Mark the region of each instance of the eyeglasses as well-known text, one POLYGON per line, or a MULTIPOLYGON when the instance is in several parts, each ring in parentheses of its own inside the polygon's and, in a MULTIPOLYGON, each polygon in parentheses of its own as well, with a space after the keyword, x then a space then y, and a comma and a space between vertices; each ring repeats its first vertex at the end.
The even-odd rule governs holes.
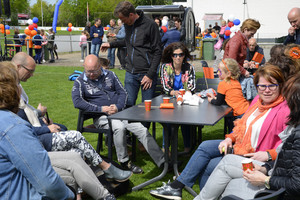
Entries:
POLYGON ((184 55, 184 53, 175 54, 175 52, 172 56, 176 58, 179 57, 183 57, 184 55))
POLYGON ((269 88, 270 91, 275 91, 279 85, 277 84, 265 85, 261 85, 257 84, 257 88, 261 91, 265 91, 267 87, 268 88, 269 88))
POLYGON ((100 68, 96 70, 85 70, 85 73, 89 75, 90 74, 98 74, 101 70, 101 68, 100 68))
POLYGON ((28 71, 28 72, 32 74, 36 71, 35 70, 29 69, 23 65, 20 66, 22 67, 28 71))

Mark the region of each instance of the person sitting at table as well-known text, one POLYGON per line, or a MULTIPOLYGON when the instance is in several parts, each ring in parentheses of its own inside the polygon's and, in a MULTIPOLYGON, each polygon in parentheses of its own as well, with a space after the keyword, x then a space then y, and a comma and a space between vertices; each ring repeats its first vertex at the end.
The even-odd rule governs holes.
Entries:
POLYGON ((300 164, 299 160, 300 154, 300 117, 299 119, 300 111, 300 74, 298 72, 287 81, 282 91, 289 107, 292 111, 288 117, 288 127, 279 136, 283 139, 283 144, 279 145, 275 151, 279 152, 275 161, 265 163, 254 161, 254 171, 249 170, 249 169, 243 172, 241 161, 245 158, 237 155, 226 155, 217 166, 209 178, 206 184, 195 200, 208 200, 217 199, 221 196, 234 195, 244 199, 252 199, 257 192, 264 189, 278 190, 283 187, 286 190, 282 199, 299 199, 300 195, 300 164))
MULTIPOLYGON (((187 62, 187 60, 192 58, 187 48, 183 43, 179 42, 174 42, 169 45, 164 49, 161 62, 163 63, 161 67, 161 80, 163 87, 164 92, 168 95, 174 96, 177 98, 180 94, 179 90, 184 89, 187 91, 193 92, 195 89, 195 72, 194 67, 187 62)), ((191 144, 190 137, 191 133, 189 125, 181 125, 181 129, 184 143, 184 151, 188 153, 191 149, 191 144)), ((171 131, 171 127, 169 126, 168 130, 171 131)))
MULTIPOLYGON (((86 111, 106 112, 109 116, 122 110, 126 107, 127 93, 122 84, 114 72, 103 69, 100 63, 99 58, 95 55, 91 54, 85 58, 84 67, 84 72, 74 81, 74 85, 72 89, 72 98, 74 107, 86 111)), ((139 167, 130 162, 127 150, 126 141, 126 130, 127 130, 134 134, 143 145, 156 164, 159 168, 164 162, 164 154, 148 130, 148 129, 138 122, 132 122, 130 123, 126 120, 111 120, 112 125, 113 139, 115 146, 118 160, 123 168, 130 170, 136 174, 140 174, 144 171, 139 167)), ((102 116, 94 119, 94 125, 99 128, 109 128, 108 120, 106 116, 102 116)))
POLYGON ((281 94, 285 79, 279 67, 268 64, 258 69, 254 78, 254 82, 257 88, 258 96, 255 97, 250 106, 241 119, 237 119, 232 133, 226 135, 226 140, 210 140, 202 142, 191 158, 183 171, 175 181, 169 184, 164 184, 164 186, 150 191, 153 196, 165 198, 176 197, 181 198, 182 190, 184 186, 192 187, 198 176, 200 181, 200 189, 203 188, 209 176, 222 158, 224 154, 230 153, 230 148, 233 148, 233 154, 242 155, 263 162, 273 160, 277 157, 276 148, 281 143, 281 139, 278 135, 285 129, 290 111, 285 100, 281 94))
POLYGON ((244 98, 240 82, 239 83, 240 70, 237 62, 234 59, 229 58, 222 60, 219 64, 218 70, 217 72, 220 80, 223 80, 219 83, 216 97, 214 94, 210 93, 207 94, 208 100, 211 103, 215 105, 221 105, 226 104, 233 109, 233 117, 230 121, 231 124, 229 132, 231 132, 233 125, 233 121, 238 118, 241 118, 244 113, 245 113, 249 106, 249 102, 244 98))
POLYGON ((15 33, 13 37, 14 39, 15 45, 21 45, 17 47, 18 46, 15 46, 16 52, 16 53, 20 52, 22 47, 21 44, 21 40, 20 35, 19 37, 20 32, 18 28, 15 28, 14 34, 15 33))
MULTIPOLYGON (((264 55, 264 53, 263 48, 262 48, 258 45, 257 44, 256 39, 252 37, 252 38, 249 39, 249 47, 247 47, 247 51, 246 58, 244 61, 243 67, 249 71, 252 75, 257 69, 255 61, 253 61, 253 58, 256 52, 257 53, 264 55)), ((260 66, 264 65, 266 61, 264 56, 262 60, 259 64, 259 66, 260 66)))

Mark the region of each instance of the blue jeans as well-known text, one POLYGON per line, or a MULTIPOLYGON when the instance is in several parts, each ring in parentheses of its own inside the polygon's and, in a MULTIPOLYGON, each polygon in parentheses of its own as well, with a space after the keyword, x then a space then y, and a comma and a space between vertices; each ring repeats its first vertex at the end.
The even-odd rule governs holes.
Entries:
POLYGON ((203 188, 209 176, 220 161, 222 159, 223 155, 224 154, 220 154, 218 147, 219 143, 223 140, 209 140, 201 143, 190 159, 188 163, 181 174, 177 179, 179 181, 185 185, 191 188, 199 176, 199 180, 200 190, 203 188))
POLYGON ((115 64, 115 52, 116 48, 108 48, 108 53, 107 57, 110 62, 109 66, 114 66, 115 64))
POLYGON ((101 44, 102 43, 98 44, 92 44, 91 47, 91 54, 93 54, 97 56, 98 57, 101 44))
POLYGON ((128 94, 127 105, 129 107, 135 105, 139 90, 140 86, 141 87, 142 99, 142 101, 147 100, 149 100, 153 98, 153 95, 155 90, 157 79, 156 75, 152 80, 153 81, 152 84, 151 88, 144 90, 142 88, 141 81, 146 74, 134 74, 127 72, 126 71, 125 78, 125 88, 128 94))

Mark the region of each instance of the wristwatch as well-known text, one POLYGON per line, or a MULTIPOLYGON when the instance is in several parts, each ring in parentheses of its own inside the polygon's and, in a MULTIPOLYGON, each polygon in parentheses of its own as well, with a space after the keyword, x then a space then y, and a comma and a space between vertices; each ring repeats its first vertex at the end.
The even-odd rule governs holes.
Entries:
POLYGON ((265 183, 264 184, 267 189, 270 189, 269 181, 271 177, 272 176, 267 176, 266 180, 265 178, 265 183))
POLYGON ((266 161, 271 161, 272 159, 272 157, 270 153, 268 152, 270 151, 266 151, 268 155, 268 160, 266 161))

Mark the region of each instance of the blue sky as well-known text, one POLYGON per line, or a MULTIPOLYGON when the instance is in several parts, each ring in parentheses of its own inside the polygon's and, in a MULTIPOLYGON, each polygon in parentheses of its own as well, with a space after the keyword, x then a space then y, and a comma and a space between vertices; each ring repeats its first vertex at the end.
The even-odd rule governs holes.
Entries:
MULTIPOLYGON (((42 0, 50 4, 55 4, 56 2, 56 0, 42 0)), ((30 0, 30 4, 31 6, 37 2, 36 0, 30 0)))

